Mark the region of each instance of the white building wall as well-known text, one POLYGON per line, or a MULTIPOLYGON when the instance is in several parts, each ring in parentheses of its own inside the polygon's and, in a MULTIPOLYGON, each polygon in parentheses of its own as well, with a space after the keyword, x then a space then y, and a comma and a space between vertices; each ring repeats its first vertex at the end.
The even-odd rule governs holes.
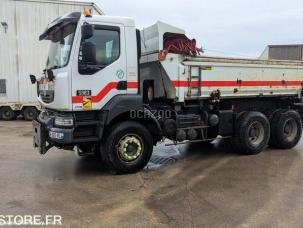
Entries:
POLYGON ((49 46, 47 41, 39 41, 39 36, 45 29, 48 23, 52 20, 67 13, 77 11, 82 11, 84 8, 91 9, 93 14, 102 14, 98 7, 91 3, 48 0, 0 0, 0 22, 5 22, 9 25, 6 34, 3 27, 0 23, 0 79, 6 79, 6 95, 0 93, 0 103, 11 102, 36 102, 36 87, 31 84, 29 78, 29 74, 33 74, 37 76, 41 75, 45 65, 49 46))

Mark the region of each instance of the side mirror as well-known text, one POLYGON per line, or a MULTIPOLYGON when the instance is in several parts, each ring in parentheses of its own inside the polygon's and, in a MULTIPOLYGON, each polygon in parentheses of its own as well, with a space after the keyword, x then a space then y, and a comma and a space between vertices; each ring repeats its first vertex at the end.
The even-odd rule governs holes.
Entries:
POLYGON ((82 39, 88 39, 92 37, 94 33, 94 26, 90 24, 85 24, 83 25, 82 25, 81 29, 82 39))
POLYGON ((84 42, 82 45, 82 62, 85 64, 90 64, 95 65, 96 63, 96 47, 94 43, 90 42, 84 42))
POLYGON ((30 80, 32 84, 35 84, 37 81, 36 76, 32 75, 28 76, 30 77, 30 80))
POLYGON ((49 70, 46 70, 46 75, 49 80, 49 81, 53 81, 55 77, 53 72, 50 68, 49 70))

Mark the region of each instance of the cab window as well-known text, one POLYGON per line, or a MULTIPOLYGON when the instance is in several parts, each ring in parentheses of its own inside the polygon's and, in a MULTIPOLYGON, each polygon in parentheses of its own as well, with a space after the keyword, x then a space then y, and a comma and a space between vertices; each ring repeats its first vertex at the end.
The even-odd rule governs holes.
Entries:
MULTIPOLYGON (((89 42, 93 42, 91 43, 95 44, 96 50, 96 63, 95 61, 94 67, 99 67, 97 68, 102 69, 114 62, 119 58, 120 54, 120 35, 119 28, 112 29, 102 28, 105 26, 95 26, 94 35, 90 38, 84 41, 89 42)), ((79 66, 83 65, 82 58, 82 53, 81 51, 82 47, 82 43, 80 47, 79 58, 79 66)), ((79 69, 79 73, 81 73, 80 71, 79 69)), ((78 68, 81 69, 81 67, 78 68)))

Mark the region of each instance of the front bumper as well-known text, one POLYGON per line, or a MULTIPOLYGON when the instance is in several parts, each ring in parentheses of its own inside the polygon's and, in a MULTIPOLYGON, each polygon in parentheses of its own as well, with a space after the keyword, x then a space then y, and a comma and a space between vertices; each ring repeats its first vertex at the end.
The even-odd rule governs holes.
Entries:
POLYGON ((38 117, 37 121, 33 121, 33 144, 35 148, 38 148, 40 154, 45 154, 49 149, 53 147, 64 148, 70 148, 76 145, 84 143, 91 143, 100 141, 102 137, 103 131, 103 126, 101 119, 102 115, 100 116, 93 113, 86 113, 85 117, 89 116, 92 117, 84 120, 80 118, 81 114, 78 115, 74 114, 74 125, 69 128, 55 126, 55 117, 59 114, 62 118, 62 114, 58 113, 50 112, 42 112, 38 117))

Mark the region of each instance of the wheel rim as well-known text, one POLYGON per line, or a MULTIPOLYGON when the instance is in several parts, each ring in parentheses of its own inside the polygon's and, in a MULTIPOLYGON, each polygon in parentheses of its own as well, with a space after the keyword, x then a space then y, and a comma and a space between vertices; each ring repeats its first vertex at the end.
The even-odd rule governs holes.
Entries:
POLYGON ((6 110, 5 112, 4 110, 4 114, 6 117, 10 117, 10 111, 6 110))
POLYGON ((6 109, 3 111, 3 117, 6 118, 12 118, 12 114, 10 110, 6 109))
POLYGON ((143 142, 141 138, 137 135, 133 134, 127 134, 120 139, 117 146, 118 146, 118 151, 120 159, 126 162, 132 162, 138 159, 142 154, 144 150, 143 142))
POLYGON ((290 118, 291 119, 286 120, 283 127, 283 132, 284 138, 288 141, 292 141, 296 138, 298 131, 298 127, 296 121, 294 119, 290 118))
POLYGON ((32 118, 34 114, 33 115, 33 111, 29 110, 31 111, 28 111, 28 117, 32 118))
POLYGON ((265 134, 265 130, 263 125, 262 123, 258 121, 254 121, 254 122, 250 124, 248 130, 249 136, 249 140, 252 145, 257 146, 263 142, 265 134))

